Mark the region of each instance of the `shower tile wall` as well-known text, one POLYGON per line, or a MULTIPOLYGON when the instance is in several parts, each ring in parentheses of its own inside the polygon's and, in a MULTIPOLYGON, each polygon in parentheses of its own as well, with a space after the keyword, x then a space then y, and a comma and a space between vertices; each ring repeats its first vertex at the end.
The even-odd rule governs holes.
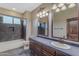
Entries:
POLYGON ((5 41, 14 40, 22 38, 21 37, 21 25, 17 24, 12 25, 14 24, 4 24, 3 21, 3 17, 0 17, 0 42, 5 41), (13 28, 10 27, 14 27, 14 30, 13 32, 13 28))

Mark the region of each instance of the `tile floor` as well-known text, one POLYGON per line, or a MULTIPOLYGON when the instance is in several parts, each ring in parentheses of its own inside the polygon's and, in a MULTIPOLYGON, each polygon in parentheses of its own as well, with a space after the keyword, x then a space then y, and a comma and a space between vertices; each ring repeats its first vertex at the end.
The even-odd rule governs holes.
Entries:
POLYGON ((21 47, 19 48, 13 49, 8 51, 2 52, 0 52, 0 56, 31 56, 30 51, 31 50, 24 50, 23 47, 21 47))

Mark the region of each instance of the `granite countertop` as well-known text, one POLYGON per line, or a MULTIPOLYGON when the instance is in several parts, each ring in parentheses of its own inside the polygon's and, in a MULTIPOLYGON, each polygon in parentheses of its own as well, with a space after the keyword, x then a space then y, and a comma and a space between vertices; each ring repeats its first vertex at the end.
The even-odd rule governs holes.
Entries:
MULTIPOLYGON (((42 43, 50 47, 65 53, 72 56, 79 56, 79 47, 74 45, 70 45, 71 47, 70 49, 62 49, 54 46, 51 43, 52 41, 55 41, 53 39, 51 40, 50 39, 42 38, 41 37, 31 37, 34 40, 38 42, 42 43)), ((69 44, 68 44, 69 45, 69 44)))

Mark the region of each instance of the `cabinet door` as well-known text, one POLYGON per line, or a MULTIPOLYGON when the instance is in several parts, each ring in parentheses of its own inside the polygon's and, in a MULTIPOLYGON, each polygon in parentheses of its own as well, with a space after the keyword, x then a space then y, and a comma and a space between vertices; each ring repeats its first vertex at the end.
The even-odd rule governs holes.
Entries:
POLYGON ((60 51, 56 51, 56 56, 67 56, 69 55, 60 51))
POLYGON ((35 48, 32 42, 30 42, 30 45, 31 55, 34 55, 35 57, 35 52, 34 48, 35 48))
POLYGON ((42 46, 42 54, 46 56, 55 56, 55 50, 54 49, 50 49, 50 48, 46 46, 42 46))
POLYGON ((41 48, 40 44, 38 44, 34 43, 35 51, 35 53, 39 56, 41 56, 41 48))
POLYGON ((32 40, 30 43, 30 47, 32 55, 36 55, 41 56, 41 48, 40 44, 35 43, 35 41, 33 42, 32 40))

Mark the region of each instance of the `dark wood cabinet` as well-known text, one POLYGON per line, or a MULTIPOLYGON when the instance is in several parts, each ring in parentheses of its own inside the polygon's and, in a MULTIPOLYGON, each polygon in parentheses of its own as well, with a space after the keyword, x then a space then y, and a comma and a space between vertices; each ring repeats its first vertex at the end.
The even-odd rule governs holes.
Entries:
POLYGON ((65 56, 68 55, 64 53, 59 51, 56 51, 56 56, 65 56))
POLYGON ((30 40, 30 48, 32 55, 36 55, 35 56, 37 55, 40 56, 41 54, 41 46, 32 40, 30 40))
POLYGON ((67 54, 61 52, 53 48, 51 48, 41 43, 35 41, 31 39, 30 40, 30 46, 31 54, 35 56, 66 56, 67 54))
POLYGON ((55 56, 56 54, 55 55, 56 51, 54 49, 50 49, 49 47, 42 45, 42 54, 44 54, 46 56, 55 56))
POLYGON ((67 38, 70 40, 75 41, 79 41, 79 22, 78 17, 73 18, 67 19, 67 38))

